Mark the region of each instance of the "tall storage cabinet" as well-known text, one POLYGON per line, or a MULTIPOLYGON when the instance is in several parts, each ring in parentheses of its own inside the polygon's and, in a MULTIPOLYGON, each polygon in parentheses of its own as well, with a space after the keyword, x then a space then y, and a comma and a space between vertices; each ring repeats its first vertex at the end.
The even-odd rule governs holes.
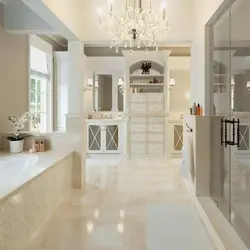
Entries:
POLYGON ((125 80, 126 98, 125 98, 127 110, 127 114, 129 119, 128 126, 128 152, 130 156, 166 156, 166 133, 167 101, 168 77, 168 57, 169 53, 166 51, 156 51, 146 54, 145 51, 138 51, 129 56, 125 51, 124 55, 126 62, 126 73, 125 80), (141 65, 146 62, 151 63, 151 69, 149 74, 142 74, 141 65))

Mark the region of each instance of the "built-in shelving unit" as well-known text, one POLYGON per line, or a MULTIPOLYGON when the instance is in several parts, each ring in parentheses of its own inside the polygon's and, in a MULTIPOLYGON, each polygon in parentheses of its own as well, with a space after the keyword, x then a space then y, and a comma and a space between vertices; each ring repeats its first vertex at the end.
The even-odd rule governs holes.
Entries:
POLYGON ((128 152, 130 156, 141 156, 145 155, 152 156, 166 156, 166 135, 167 99, 167 87, 166 85, 168 77, 167 63, 168 53, 160 51, 156 52, 151 52, 147 55, 141 51, 132 53, 134 54, 132 55, 125 56, 126 62, 127 82, 126 84, 127 107, 129 119, 128 126, 128 152), (142 74, 141 65, 146 62, 151 62, 151 69, 149 74, 142 74))

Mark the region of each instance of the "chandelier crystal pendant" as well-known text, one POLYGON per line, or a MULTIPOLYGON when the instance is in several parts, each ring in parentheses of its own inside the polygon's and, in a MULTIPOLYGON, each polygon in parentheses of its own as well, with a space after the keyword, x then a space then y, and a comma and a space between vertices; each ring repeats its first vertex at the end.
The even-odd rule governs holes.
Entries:
POLYGON ((114 9, 113 6, 112 0, 110 0, 108 10, 104 13, 100 8, 99 13, 99 24, 103 33, 110 39, 110 47, 115 49, 116 53, 120 52, 119 51, 119 47, 129 48, 131 53, 133 49, 145 48, 146 53, 149 47, 154 47, 157 52, 160 42, 165 40, 168 32, 168 21, 166 13, 166 7, 164 1, 161 7, 157 10, 152 8, 152 0, 145 0, 148 4, 148 8, 143 8, 142 4, 142 0, 126 0, 125 6, 121 6, 114 9))

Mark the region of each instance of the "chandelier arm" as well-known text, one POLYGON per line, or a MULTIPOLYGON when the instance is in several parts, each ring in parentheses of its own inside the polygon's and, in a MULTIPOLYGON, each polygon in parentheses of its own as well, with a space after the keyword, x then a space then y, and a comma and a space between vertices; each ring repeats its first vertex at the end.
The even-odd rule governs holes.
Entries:
POLYGON ((103 30, 103 32, 110 36, 111 42, 111 47, 113 43, 116 47, 122 43, 126 47, 129 42, 131 48, 136 45, 139 49, 141 45, 148 47, 153 46, 157 46, 158 41, 160 41, 163 35, 165 37, 168 30, 168 25, 167 18, 164 14, 163 18, 161 18, 158 12, 154 11, 151 9, 134 8, 126 5, 126 8, 122 7, 122 11, 121 18, 119 18, 118 12, 112 13, 112 17, 109 13, 105 15, 102 23, 100 24, 103 30))

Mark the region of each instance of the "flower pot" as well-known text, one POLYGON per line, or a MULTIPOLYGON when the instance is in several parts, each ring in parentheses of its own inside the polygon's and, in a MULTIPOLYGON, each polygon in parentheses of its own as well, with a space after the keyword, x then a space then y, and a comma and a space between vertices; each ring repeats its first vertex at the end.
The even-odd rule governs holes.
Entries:
POLYGON ((18 140, 20 141, 9 141, 10 149, 10 153, 18 153, 23 152, 23 140, 18 140))

